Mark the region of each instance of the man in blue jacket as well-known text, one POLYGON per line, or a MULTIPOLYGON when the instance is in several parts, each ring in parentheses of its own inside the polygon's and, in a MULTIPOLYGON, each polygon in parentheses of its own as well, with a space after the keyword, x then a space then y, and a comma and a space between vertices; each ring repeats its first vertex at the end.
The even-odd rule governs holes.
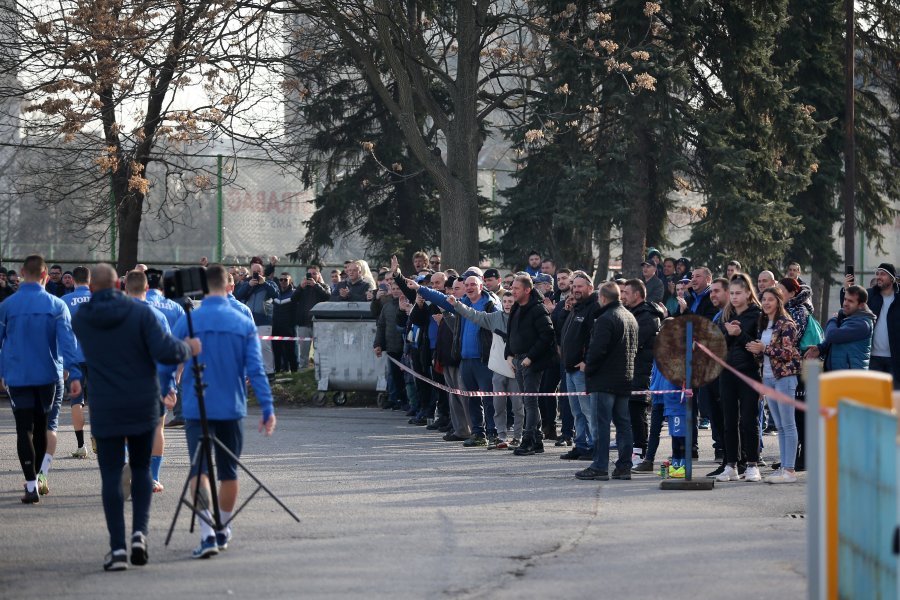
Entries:
POLYGON ((125 536, 124 497, 121 484, 126 438, 128 443, 128 459, 132 475, 131 490, 133 512, 131 545, 131 562, 135 565, 147 564, 147 540, 152 487, 150 464, 153 439, 159 418, 161 393, 156 364, 179 365, 200 352, 202 344, 196 339, 181 341, 166 334, 149 306, 132 300, 116 289, 118 282, 117 274, 110 265, 100 263, 91 272, 92 298, 79 309, 73 325, 91 375, 91 429, 97 443, 97 456, 101 474, 103 506, 110 538, 110 551, 104 563, 104 570, 122 570, 128 568, 125 536))
MULTIPOLYGON (((178 320, 185 314, 184 308, 176 301, 166 298, 163 293, 163 271, 155 269, 147 269, 145 273, 149 288, 146 294, 145 299, 148 304, 164 315, 170 331, 178 320)), ((173 417, 168 423, 164 423, 164 427, 176 427, 183 426, 184 422, 182 415, 182 404, 180 398, 180 390, 176 390, 176 403, 172 411, 173 417)))
MULTIPOLYGON (((72 458, 88 458, 88 452, 84 445, 84 426, 85 422, 84 409, 87 397, 87 373, 83 354, 80 347, 76 347, 76 354, 78 358, 81 375, 80 383, 81 393, 70 398, 72 422, 78 448, 72 453, 72 458)), ((91 294, 89 286, 90 282, 90 272, 85 266, 78 266, 73 271, 73 277, 75 285, 74 291, 64 295, 61 299, 67 306, 72 317, 76 315, 79 308, 84 304, 90 301, 91 294)), ((70 385, 73 380, 70 375, 70 385)))
POLYGON ((47 447, 48 417, 56 404, 57 414, 62 398, 64 367, 72 380, 71 390, 72 396, 80 394, 78 358, 68 310, 62 300, 46 292, 44 286, 48 278, 46 263, 41 256, 33 255, 26 258, 21 270, 23 280, 17 292, 0 305, 0 385, 8 390, 16 424, 18 455, 26 481, 26 490, 21 502, 28 504, 39 503, 39 495, 50 493, 45 472, 38 472, 36 460, 43 459, 45 471, 49 466, 47 447))
POLYGON ((844 297, 841 311, 826 324, 823 342, 808 349, 804 358, 817 358, 825 355, 825 367, 827 371, 843 369, 868 369, 870 359, 875 322, 875 316, 867 307, 868 294, 865 288, 854 285, 847 288, 844 297))
MULTIPOLYGON (((253 324, 240 316, 229 304, 226 290, 227 272, 222 265, 213 265, 207 268, 208 295, 193 316, 194 333, 203 343, 203 351, 197 359, 205 365, 204 381, 207 385, 204 396, 210 433, 226 446, 236 457, 240 457, 243 440, 242 422, 247 412, 245 376, 249 379, 262 411, 259 430, 271 435, 276 423, 271 392, 263 363, 257 331, 253 324)), ((204 519, 200 519, 201 544, 191 553, 194 558, 208 558, 227 548, 231 535, 230 521, 238 495, 237 463, 215 445, 216 473, 220 482, 218 498, 223 531, 215 531, 210 524, 213 518, 209 510, 204 511, 204 519)), ((202 435, 199 407, 192 369, 186 369, 183 378, 185 429, 190 457, 194 457, 202 435)), ((211 506, 209 482, 205 468, 200 477, 200 494, 207 506, 211 506)), ((178 338, 187 334, 187 319, 180 319, 172 333, 178 338)))
MULTIPOLYGON (((265 279, 263 265, 254 262, 251 266, 252 274, 246 281, 240 284, 234 292, 234 296, 250 308, 258 335, 263 336, 272 336, 273 299, 279 296, 278 285, 273 281, 265 279)), ((266 376, 274 376, 274 356, 271 341, 263 339, 261 346, 266 376)))

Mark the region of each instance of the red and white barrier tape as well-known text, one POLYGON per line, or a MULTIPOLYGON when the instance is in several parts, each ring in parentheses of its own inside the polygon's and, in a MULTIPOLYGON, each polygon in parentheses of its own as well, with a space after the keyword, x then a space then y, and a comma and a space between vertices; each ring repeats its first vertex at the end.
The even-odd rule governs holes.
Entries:
POLYGON ((311 341, 314 339, 310 337, 303 337, 281 336, 269 336, 259 335, 259 339, 263 340, 282 341, 311 341))
MULTIPOLYGON (((703 344, 695 341, 694 345, 708 355, 714 360, 732 373, 758 393, 771 400, 790 405, 801 411, 806 411, 807 407, 805 403, 789 397, 784 394, 753 379, 740 372, 717 356, 703 344)), ((820 414, 826 418, 834 417, 837 413, 836 409, 820 408, 820 414)))
MULTIPOLYGON (((433 386, 445 392, 464 397, 505 396, 553 397, 582 396, 588 396, 593 393, 590 392, 492 392, 459 390, 439 383, 428 378, 414 371, 405 365, 391 357, 387 355, 387 358, 401 369, 416 378, 426 382, 433 386)), ((675 393, 679 393, 683 395, 692 395, 691 390, 677 389, 679 390, 662 390, 652 391, 648 390, 640 391, 632 391, 630 395, 657 395, 675 393)))

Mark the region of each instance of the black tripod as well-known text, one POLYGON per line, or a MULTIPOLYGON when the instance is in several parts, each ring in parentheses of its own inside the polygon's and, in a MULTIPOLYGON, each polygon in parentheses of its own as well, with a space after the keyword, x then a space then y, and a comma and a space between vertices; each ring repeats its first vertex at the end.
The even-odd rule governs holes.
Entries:
MULTIPOLYGON (((196 518, 200 518, 216 531, 220 531, 228 525, 260 491, 264 491, 284 509, 295 521, 299 522, 299 517, 288 507, 245 466, 225 445, 209 432, 204 397, 205 385, 202 380, 203 365, 198 362, 197 357, 192 356, 192 369, 194 376, 194 387, 198 402, 202 432, 200 442, 192 458, 191 467, 181 492, 178 504, 166 538, 165 545, 169 544, 182 506, 187 506, 192 512, 190 532, 193 532, 196 518), (241 503, 226 523, 222 523, 219 507, 214 464, 212 458, 212 448, 213 444, 228 455, 257 485, 256 489, 241 503), (208 467, 208 476, 210 484, 210 497, 212 505, 212 522, 202 511, 211 507, 204 505, 198 506, 200 482, 204 464, 208 467), (198 482, 194 490, 192 503, 185 498, 195 471, 198 482)), ((191 312, 193 304, 188 300, 184 305, 187 321, 189 337, 194 338, 191 312)))

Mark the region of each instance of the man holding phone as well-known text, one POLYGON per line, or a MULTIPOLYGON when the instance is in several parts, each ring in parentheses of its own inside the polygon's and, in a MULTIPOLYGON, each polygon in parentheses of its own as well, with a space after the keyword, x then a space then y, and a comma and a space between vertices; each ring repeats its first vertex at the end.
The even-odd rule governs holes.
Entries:
MULTIPOLYGON (((868 307, 876 317, 869 365, 870 369, 892 374, 894 379, 893 386, 895 390, 900 389, 900 327, 900 307, 896 301, 900 288, 897 282, 896 270, 893 264, 884 262, 875 269, 875 285, 867 290, 868 296, 868 307)), ((841 299, 843 303, 844 293, 855 281, 853 265, 846 265, 845 285, 841 292, 841 299)))
POLYGON ((298 359, 300 371, 308 368, 312 344, 312 324, 310 311, 317 303, 329 300, 330 294, 330 287, 324 280, 321 273, 321 267, 317 265, 310 265, 307 269, 305 276, 294 291, 292 298, 295 308, 296 336, 302 338, 299 342, 299 354, 298 359))

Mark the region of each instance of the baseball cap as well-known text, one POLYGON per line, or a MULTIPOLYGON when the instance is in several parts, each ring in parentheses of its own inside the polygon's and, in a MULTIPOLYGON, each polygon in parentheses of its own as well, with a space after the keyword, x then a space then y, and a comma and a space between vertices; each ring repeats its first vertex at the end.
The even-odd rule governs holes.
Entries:
POLYGON ((488 277, 496 278, 500 278, 500 274, 498 270, 495 268, 489 268, 484 271, 484 278, 490 278, 488 277))
POLYGON ((554 281, 550 275, 543 273, 537 273, 533 278, 533 284, 548 284, 552 285, 554 281))
POLYGON ((640 263, 641 268, 642 267, 647 266, 655 266, 654 264, 648 261, 644 261, 640 263))

